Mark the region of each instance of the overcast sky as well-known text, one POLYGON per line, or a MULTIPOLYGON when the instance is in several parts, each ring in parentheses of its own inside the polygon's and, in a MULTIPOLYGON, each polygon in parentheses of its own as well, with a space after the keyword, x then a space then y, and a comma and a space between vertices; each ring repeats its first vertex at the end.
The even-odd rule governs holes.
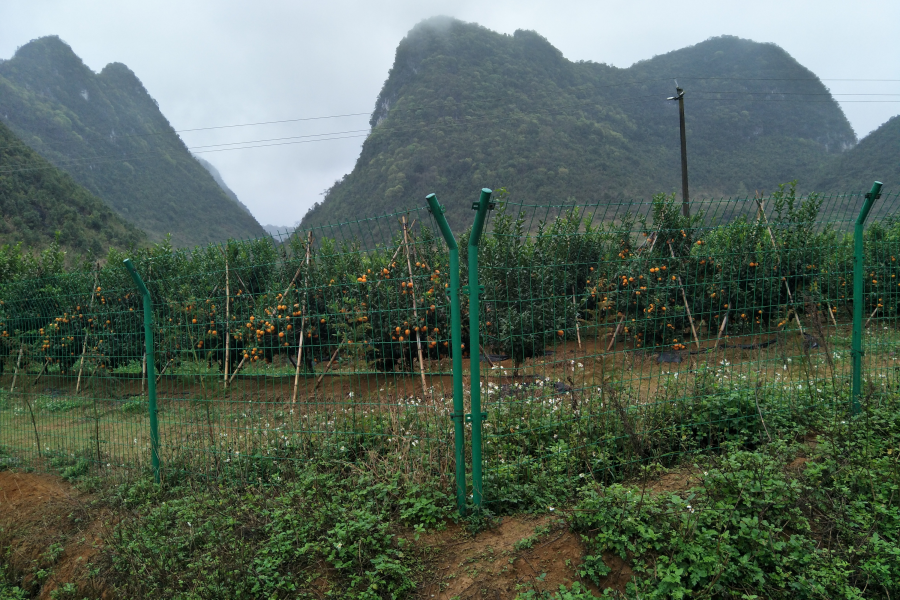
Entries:
MULTIPOLYGON (((834 93, 899 94, 881 99, 900 100, 900 48, 891 37, 900 23, 900 3, 896 0, 814 1, 756 0, 752 2, 683 0, 575 1, 404 0, 398 1, 153 0, 145 3, 114 0, 0 0, 0 58, 8 58, 28 40, 56 33, 96 72, 110 62, 123 62, 137 74, 176 130, 355 113, 364 115, 319 120, 181 133, 188 147, 295 136, 352 132, 326 136, 346 139, 238 150, 203 153, 262 224, 288 225, 298 221, 323 190, 354 167, 364 137, 350 137, 368 129, 368 116, 391 66, 397 44, 418 21, 434 15, 449 15, 506 33, 529 28, 542 34, 570 60, 588 60, 626 67, 639 60, 725 34, 778 44, 819 76, 834 93), (835 79, 892 79, 896 81, 829 81, 835 79)), ((900 110, 900 103, 850 102, 841 104, 860 139, 900 110)))

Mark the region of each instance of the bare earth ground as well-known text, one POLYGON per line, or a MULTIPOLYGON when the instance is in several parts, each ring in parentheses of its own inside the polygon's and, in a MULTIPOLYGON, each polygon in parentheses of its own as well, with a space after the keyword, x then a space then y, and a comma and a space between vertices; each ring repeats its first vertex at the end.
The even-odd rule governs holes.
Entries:
POLYGON ((26 573, 24 584, 29 591, 39 591, 37 598, 44 600, 50 599, 52 591, 67 583, 76 583, 81 594, 94 598, 111 598, 102 584, 89 574, 90 564, 97 556, 103 529, 111 516, 108 511, 91 508, 91 496, 81 493, 55 475, 1 471, 0 476, 0 546, 10 552, 5 562, 12 567, 13 574, 26 573), (35 575, 41 570, 48 572, 44 578, 35 575), (60 544, 62 548, 54 548, 53 544, 60 544))

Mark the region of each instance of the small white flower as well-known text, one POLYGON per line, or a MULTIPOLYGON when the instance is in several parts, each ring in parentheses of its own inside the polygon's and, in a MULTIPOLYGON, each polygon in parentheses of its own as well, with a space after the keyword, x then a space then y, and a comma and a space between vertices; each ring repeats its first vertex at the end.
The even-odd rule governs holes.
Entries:
POLYGON ((549 506, 548 509, 550 512, 554 512, 555 510, 555 508, 551 506, 549 506))

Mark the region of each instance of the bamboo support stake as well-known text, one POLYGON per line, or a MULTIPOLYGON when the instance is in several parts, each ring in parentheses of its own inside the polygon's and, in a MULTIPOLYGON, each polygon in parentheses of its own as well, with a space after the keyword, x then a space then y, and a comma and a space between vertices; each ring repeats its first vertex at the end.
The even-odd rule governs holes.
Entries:
POLYGON ((343 345, 343 340, 335 350, 325 368, 322 374, 318 377, 315 385, 313 391, 316 391, 324 377, 330 369, 338 353, 343 345))
POLYGON ((652 252, 659 237, 659 233, 658 231, 651 235, 653 236, 653 237, 651 245, 648 251, 648 254, 652 254, 652 252))
POLYGON ((573 292, 573 305, 575 308, 575 324, 578 348, 582 350, 582 345, 580 336, 580 332, 578 322, 577 306, 576 297, 573 292))
POLYGON ((625 318, 624 313, 620 318, 610 340, 610 341, 606 349, 607 354, 611 350, 615 343, 615 341, 621 330, 624 324, 624 320, 625 318))
MULTIPOLYGON (((684 304, 691 328, 693 338, 698 350, 700 349, 700 345, 695 326, 688 303, 683 285, 680 276, 677 276, 678 284, 682 294, 684 304)), ((671 244, 667 242, 672 258, 676 258, 673 250, 671 244)))
POLYGON ((167 369, 169 365, 174 363, 174 359, 169 359, 157 375, 156 379, 156 383, 158 384, 161 378, 167 369))
POLYGON ((229 384, 232 382, 238 373, 240 371, 246 360, 246 356, 243 356, 240 362, 231 375, 230 379, 229 380, 229 384))
POLYGON ((11 387, 10 389, 10 393, 13 393, 22 357, 24 350, 24 344, 19 351, 11 387))
POLYGON ((879 307, 876 307, 867 320, 864 326, 864 328, 868 327, 869 323, 875 315, 879 309, 879 307))
MULTIPOLYGON (((89 328, 85 333, 85 337, 83 342, 83 346, 80 359, 79 373, 78 374, 75 393, 78 394, 80 391, 80 386, 82 378, 82 374, 84 365, 84 360, 88 342, 89 334, 89 328)), ((95 270, 94 284, 92 288, 92 292, 89 307, 89 312, 92 308, 95 297, 98 280, 99 268, 99 263, 97 263, 95 270)))
MULTIPOLYGON (((296 365, 294 384, 292 398, 292 404, 296 402, 299 384, 299 379, 300 369, 302 362, 302 355, 304 339, 305 326, 307 315, 304 314, 301 320, 300 335, 296 365)), ((309 266, 312 238, 311 231, 308 235, 305 262, 307 269, 307 274, 305 278, 304 289, 308 281, 308 266, 309 266)), ((301 306, 301 312, 306 304, 306 297, 309 293, 305 293, 303 302, 301 306)))
POLYGON ((830 304, 830 302, 826 302, 826 305, 828 309, 828 313, 834 326, 837 327, 837 325, 833 310, 830 304))
POLYGON ((404 214, 401 218, 403 228, 404 242, 406 249, 406 256, 410 279, 410 293, 412 297, 413 314, 415 322, 414 328, 416 335, 416 342, 420 371, 421 381, 423 393, 423 401, 427 396, 427 388, 424 370, 424 362, 421 341, 419 333, 416 300, 413 282, 413 273, 411 263, 406 217, 404 214))
POLYGON ((46 370, 47 367, 50 362, 49 358, 45 360, 39 373, 32 384, 32 386, 36 385, 46 370))
MULTIPOLYGON (((764 208, 762 200, 757 194, 756 200, 758 207, 758 214, 760 219, 766 227, 770 240, 776 253, 778 252, 777 244, 764 212, 764 208)), ((793 306, 794 302, 791 289, 787 280, 786 277, 782 277, 791 305, 793 306)), ((797 311, 794 311, 794 316, 801 334, 804 333, 803 327, 800 321, 797 311)))
MULTIPOLYGON (((397 247, 397 248, 388 263, 389 264, 393 263, 400 251, 405 246, 401 245, 397 247)), ((412 229, 418 219, 414 219, 409 226, 410 229, 412 229)), ((382 278, 376 282, 375 287, 377 288, 383 280, 382 278)), ((448 299, 449 302, 449 296, 448 299)))
POLYGON ((728 319, 728 314, 726 313, 722 323, 719 329, 716 342, 713 348, 714 352, 717 348, 726 327, 728 319))
POLYGON ((227 390, 229 381, 230 351, 230 341, 231 337, 230 328, 230 294, 229 267, 228 263, 227 252, 223 252, 225 256, 225 288, 226 302, 225 341, 225 350, 223 372, 224 370, 223 383, 223 388, 227 390))
POLYGON ((481 355, 485 357, 486 360, 492 368, 496 365, 495 364, 491 359, 484 349, 484 347, 480 344, 479 343, 479 348, 481 352, 481 355))

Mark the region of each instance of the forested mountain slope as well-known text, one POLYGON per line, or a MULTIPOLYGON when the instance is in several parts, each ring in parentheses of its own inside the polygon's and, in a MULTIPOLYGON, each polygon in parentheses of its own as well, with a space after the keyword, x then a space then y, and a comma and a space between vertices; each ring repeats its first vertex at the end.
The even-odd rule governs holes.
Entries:
POLYGON ((192 156, 135 74, 121 63, 108 64, 99 74, 92 72, 71 49, 56 36, 34 40, 18 49, 11 59, 0 63, 0 120, 14 131, 22 140, 105 202, 122 217, 147 232, 154 241, 171 232, 174 245, 186 246, 234 238, 258 237, 265 234, 255 219, 228 197, 205 168, 192 156))
POLYGON ((243 211, 252 216, 252 214, 249 209, 244 203, 240 201, 236 194, 225 182, 219 171, 208 161, 200 157, 195 156, 195 158, 210 174, 223 191, 225 192, 226 196, 236 203, 243 211))
POLYGON ((495 33, 483 27, 445 18, 435 18, 418 24, 397 47, 395 62, 379 96, 371 120, 372 131, 352 172, 330 189, 323 200, 304 217, 303 228, 421 204, 426 194, 434 191, 447 207, 450 222, 457 230, 471 223, 470 206, 481 187, 506 187, 513 197, 526 202, 613 201, 681 189, 678 103, 665 100, 674 94, 674 77, 685 90, 691 191, 693 195, 743 194, 775 189, 776 184, 798 178, 804 190, 827 160, 856 144, 855 135, 844 114, 817 77, 777 46, 731 37, 716 38, 622 68, 590 62, 571 62, 536 32, 495 33))
POLYGON ((88 257, 103 257, 112 246, 122 249, 146 243, 145 234, 123 220, 98 198, 79 185, 67 174, 54 167, 18 139, 9 128, 0 123, 0 244, 13 244, 21 241, 31 251, 47 248, 59 232, 60 248, 88 257))
POLYGON ((837 157, 824 168, 816 183, 816 189, 829 190, 868 191, 875 180, 883 181, 886 190, 900 190, 900 116, 895 116, 861 140, 857 146, 837 157))

